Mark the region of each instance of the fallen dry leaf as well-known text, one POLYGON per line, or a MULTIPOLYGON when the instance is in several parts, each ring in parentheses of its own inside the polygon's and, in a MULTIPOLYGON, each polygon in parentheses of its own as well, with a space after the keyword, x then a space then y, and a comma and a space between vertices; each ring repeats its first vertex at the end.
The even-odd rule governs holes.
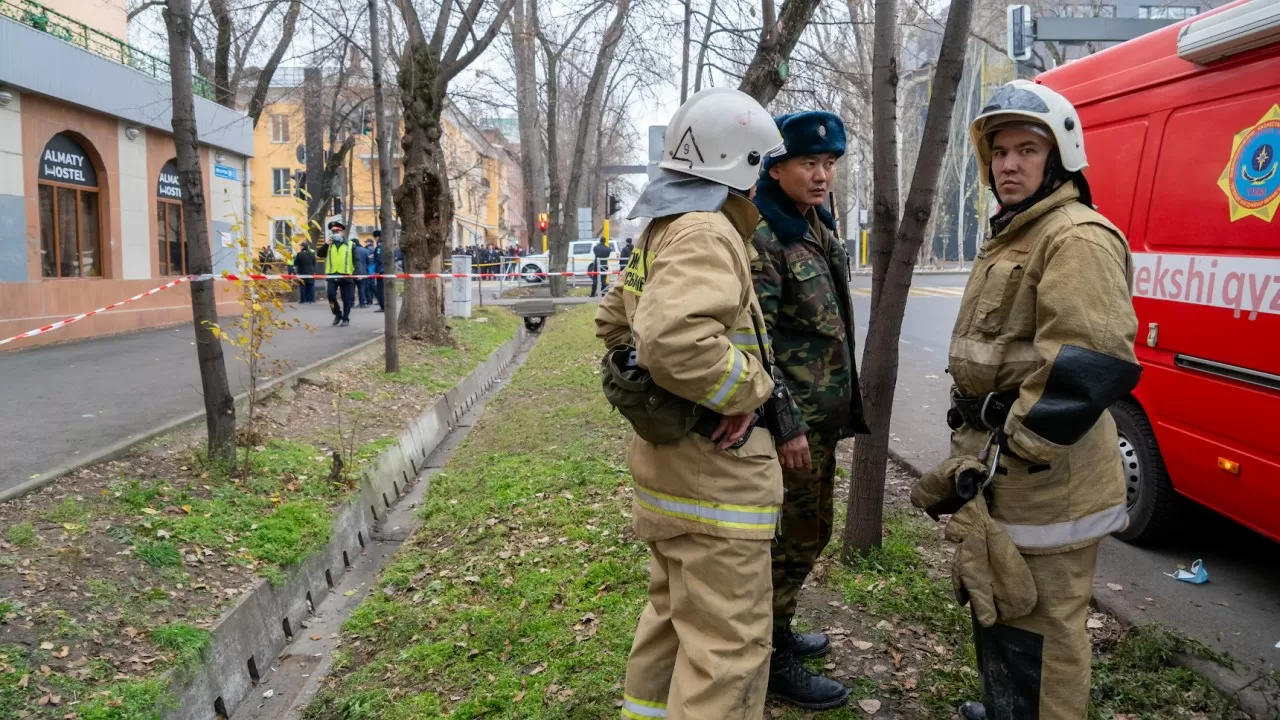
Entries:
POLYGON ((873 647, 873 643, 867 641, 859 640, 850 640, 851 644, 860 651, 865 651, 870 649, 873 647))
POLYGON ((54 649, 54 643, 45 641, 41 643, 40 648, 42 650, 50 651, 54 649))
POLYGON ((1089 618, 1086 624, 1087 628, 1092 629, 1100 629, 1104 627, 1104 623, 1100 620, 1093 618, 1089 618))
POLYGON ((313 635, 309 638, 313 641, 318 641, 322 639, 322 636, 318 635, 313 635))
POLYGON ((1106 583, 1107 588, 1115 592, 1119 592, 1123 590, 1123 586, 1115 583, 1106 583))
POLYGON ((877 713, 880 709, 882 704, 881 701, 874 699, 866 699, 858 701, 858 706, 865 712, 870 715, 877 713))

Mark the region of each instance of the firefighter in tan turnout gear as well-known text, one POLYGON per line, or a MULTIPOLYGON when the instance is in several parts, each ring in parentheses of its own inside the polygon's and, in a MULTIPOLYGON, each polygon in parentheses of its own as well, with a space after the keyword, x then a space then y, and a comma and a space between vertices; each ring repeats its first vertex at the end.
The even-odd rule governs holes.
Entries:
POLYGON ((970 128, 982 180, 994 190, 1001 206, 972 270, 952 336, 948 366, 955 385, 947 423, 953 428, 950 459, 921 479, 913 490, 912 502, 936 515, 955 512, 947 528, 948 538, 961 543, 952 567, 959 597, 972 607, 983 703, 967 702, 959 710, 967 720, 1084 720, 1090 692, 1091 652, 1086 623, 1099 540, 1127 525, 1126 494, 1116 428, 1107 408, 1132 390, 1141 374, 1133 349, 1137 323, 1131 304, 1132 260, 1123 233, 1093 209, 1083 170, 1088 164, 1077 110, 1056 91, 1019 79, 998 90, 970 128))
POLYGON ((661 175, 646 186, 630 216, 651 218, 631 257, 622 282, 614 284, 596 312, 596 332, 610 350, 605 360, 605 394, 637 430, 627 458, 634 480, 633 525, 652 551, 648 602, 640 617, 628 663, 621 714, 624 718, 761 719, 766 695, 771 631, 770 549, 782 498, 781 471, 772 436, 757 412, 775 390, 761 347, 765 346, 750 270, 751 238, 759 216, 746 194, 758 176, 765 157, 782 151, 782 139, 770 115, 752 98, 735 90, 715 87, 696 94, 677 110, 668 126, 661 175))

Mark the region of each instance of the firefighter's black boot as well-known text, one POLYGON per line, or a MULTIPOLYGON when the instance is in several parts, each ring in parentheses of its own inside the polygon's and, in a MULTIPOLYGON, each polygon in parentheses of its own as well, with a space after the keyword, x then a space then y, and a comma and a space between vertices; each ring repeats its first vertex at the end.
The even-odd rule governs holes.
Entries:
POLYGON ((840 683, 832 679, 812 673, 802 665, 792 646, 792 632, 788 629, 774 632, 773 637, 774 650, 771 658, 768 694, 801 708, 809 710, 823 710, 843 706, 848 700, 848 690, 840 683))
POLYGON ((970 701, 962 704, 958 710, 960 717, 964 720, 987 720, 987 715, 984 707, 981 703, 970 701))
POLYGON ((829 639, 825 634, 816 632, 802 633, 791 631, 791 645, 794 655, 799 658, 823 657, 828 654, 830 647, 829 639))

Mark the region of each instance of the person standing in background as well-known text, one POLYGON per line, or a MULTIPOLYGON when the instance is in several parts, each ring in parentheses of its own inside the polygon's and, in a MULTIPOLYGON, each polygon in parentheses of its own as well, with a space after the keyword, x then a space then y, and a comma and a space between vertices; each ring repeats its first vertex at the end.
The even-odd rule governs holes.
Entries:
MULTIPOLYGON (((315 274, 317 263, 316 255, 310 248, 309 242, 304 241, 294 257, 294 264, 297 275, 311 275, 315 274)), ((300 304, 310 304, 315 302, 315 278, 305 278, 300 281, 300 304)))

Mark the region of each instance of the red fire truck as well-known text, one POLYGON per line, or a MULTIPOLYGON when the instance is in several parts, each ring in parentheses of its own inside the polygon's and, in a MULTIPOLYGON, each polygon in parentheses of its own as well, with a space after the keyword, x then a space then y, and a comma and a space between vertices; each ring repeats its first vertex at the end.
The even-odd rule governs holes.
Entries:
POLYGON ((1086 172, 1097 208, 1127 234, 1135 261, 1134 304, 1140 324, 1135 350, 1145 370, 1133 396, 1113 406, 1127 472, 1130 527, 1118 537, 1131 542, 1151 542, 1180 529, 1175 522, 1180 498, 1189 498, 1280 542, 1280 1, 1246 0, 1222 7, 1042 74, 1037 80, 1067 96, 1080 111, 1090 166, 1086 172))

